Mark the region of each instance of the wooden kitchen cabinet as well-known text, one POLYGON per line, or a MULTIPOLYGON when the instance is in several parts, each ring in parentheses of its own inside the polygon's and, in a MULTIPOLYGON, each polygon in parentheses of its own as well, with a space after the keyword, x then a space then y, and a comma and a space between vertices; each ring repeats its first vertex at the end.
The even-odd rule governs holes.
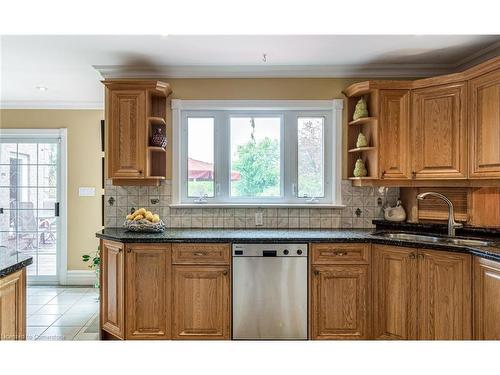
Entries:
POLYGON ((222 266, 196 265, 192 266, 184 265, 174 265, 173 270, 173 319, 172 338, 177 339, 230 339, 230 324, 231 320, 230 305, 230 265, 222 266))
POLYGON ((469 81, 469 127, 470 149, 470 178, 500 178, 500 69, 496 70, 478 77, 469 81))
POLYGON ((124 270, 124 244, 106 240, 101 242, 101 293, 100 316, 102 329, 116 337, 123 339, 125 336, 125 327, 124 304, 125 299, 124 270))
POLYGON ((418 325, 419 329, 418 338, 424 340, 468 340, 472 338, 472 325, 471 288, 472 284, 471 273, 471 255, 465 254, 420 249, 418 256, 418 275, 419 279, 418 292, 418 325))
POLYGON ((475 339, 480 340, 500 340, 500 262, 497 262, 481 258, 475 257, 474 262, 474 330, 473 334, 475 339))
POLYGON ((373 245, 374 313, 374 338, 379 339, 461 340, 467 340, 471 338, 472 323, 471 318, 471 256, 467 254, 421 249, 411 249, 393 246, 373 245))
POLYGON ((330 265, 328 266, 313 266, 312 284, 311 335, 313 339, 368 339, 369 277, 369 267, 365 265, 330 265))
POLYGON ((386 245, 373 245, 373 299, 373 311, 374 339, 389 339, 404 340, 417 338, 417 272, 416 261, 417 249, 412 249, 386 245))
POLYGON ((116 185, 155 185, 166 178, 166 150, 149 144, 150 140, 156 129, 160 129, 166 135, 167 116, 167 98, 171 92, 170 86, 164 82, 156 81, 126 80, 107 80, 102 82, 106 88, 105 94, 106 142, 105 152, 107 161, 106 176, 116 185))
POLYGON ((380 159, 379 163, 381 172, 381 179, 394 179, 398 180, 411 178, 410 163, 411 153, 407 152, 410 148, 410 90, 380 90, 379 98, 380 102, 380 127, 379 131, 380 159))
POLYGON ((0 340, 24 340, 26 335, 26 268, 23 269, 1 278, 0 279, 0 340))
POLYGON ((370 244, 346 244, 323 243, 311 245, 310 312, 310 339, 368 339, 370 335, 370 323, 371 309, 370 268, 370 244))
POLYGON ((126 339, 171 339, 171 244, 128 244, 126 248, 126 299, 127 303, 126 316, 126 339))
POLYGON ((467 179, 467 155, 466 88, 466 84, 462 82, 416 89, 412 91, 412 117, 411 130, 412 148, 411 153, 413 157, 412 177, 416 179, 467 179))

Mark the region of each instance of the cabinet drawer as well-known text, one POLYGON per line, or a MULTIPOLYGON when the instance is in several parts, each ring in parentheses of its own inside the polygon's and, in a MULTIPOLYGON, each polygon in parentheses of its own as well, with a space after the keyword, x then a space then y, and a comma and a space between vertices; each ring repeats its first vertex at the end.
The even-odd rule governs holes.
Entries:
POLYGON ((172 247, 172 264, 229 264, 230 260, 230 244, 205 244, 197 243, 195 244, 174 244, 172 247))
POLYGON ((365 264, 369 263, 369 244, 337 244, 332 243, 328 244, 312 244, 312 264, 365 264))

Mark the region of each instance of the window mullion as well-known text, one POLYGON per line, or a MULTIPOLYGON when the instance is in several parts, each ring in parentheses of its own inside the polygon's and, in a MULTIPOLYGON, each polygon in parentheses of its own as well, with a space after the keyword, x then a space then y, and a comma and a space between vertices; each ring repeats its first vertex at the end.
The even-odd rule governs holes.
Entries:
POLYGON ((296 200, 296 197, 293 188, 293 184, 297 185, 297 170, 296 166, 297 162, 297 140, 296 129, 297 131, 296 117, 295 113, 291 111, 287 111, 284 115, 285 126, 284 127, 284 140, 285 156, 283 161, 284 165, 284 198, 286 202, 292 202, 296 200))
POLYGON ((229 170, 230 166, 229 159, 230 155, 229 142, 230 144, 229 135, 229 120, 228 113, 224 111, 217 112, 216 119, 215 158, 216 162, 215 169, 216 170, 215 179, 217 194, 215 198, 216 201, 227 201, 229 194, 229 170))

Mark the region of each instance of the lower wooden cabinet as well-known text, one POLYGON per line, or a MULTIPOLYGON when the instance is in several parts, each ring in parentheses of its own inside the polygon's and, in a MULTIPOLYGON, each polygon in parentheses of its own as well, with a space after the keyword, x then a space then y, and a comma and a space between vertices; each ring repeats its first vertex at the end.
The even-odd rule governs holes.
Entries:
POLYGON ((310 251, 312 263, 311 270, 310 295, 310 339, 366 339, 370 338, 370 283, 370 270, 369 265, 370 257, 370 244, 313 244, 310 251))
POLYGON ((467 254, 419 249, 411 249, 393 246, 373 245, 374 312, 374 337, 380 339, 464 340, 470 339, 472 327, 471 314, 471 256, 467 254))
POLYGON ((174 265, 173 270, 173 330, 172 335, 174 339, 230 339, 230 323, 231 319, 230 306, 230 271, 229 266, 196 266, 174 265))
POLYGON ((116 337, 123 339, 125 336, 125 329, 124 302, 125 298, 124 277, 124 244, 111 241, 102 241, 101 246, 101 295, 101 305, 100 316, 102 329, 116 337))
POLYGON ((26 335, 26 268, 23 269, 4 277, 0 278, 0 340, 24 340, 26 335))
POLYGON ((471 289, 472 285, 471 272, 471 256, 467 254, 419 249, 418 258, 418 324, 419 330, 417 339, 428 340, 468 340, 472 338, 472 324, 471 289))
POLYGON ((404 340, 417 338, 417 305, 416 301, 417 293, 417 271, 415 262, 417 250, 415 249, 384 245, 372 245, 373 277, 373 330, 375 339, 389 339, 404 340))
POLYGON ((474 264, 474 339, 481 340, 500 340, 500 262, 491 261, 486 259, 475 257, 474 264))
POLYGON ((126 339, 171 339, 171 246, 167 244, 156 245, 152 244, 131 244, 126 246, 126 299, 127 303, 126 310, 126 339))
POLYGON ((312 279, 311 338, 316 339, 369 339, 368 330, 369 267, 365 265, 331 265, 329 266, 314 266, 312 279))

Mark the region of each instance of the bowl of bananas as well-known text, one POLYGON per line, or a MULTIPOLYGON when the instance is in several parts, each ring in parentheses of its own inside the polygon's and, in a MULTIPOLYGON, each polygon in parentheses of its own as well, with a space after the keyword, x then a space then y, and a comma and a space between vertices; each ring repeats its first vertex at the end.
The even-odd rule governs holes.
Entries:
POLYGON ((130 231, 139 232, 147 232, 156 233, 161 232, 165 230, 165 224, 160 218, 158 214, 154 214, 144 208, 140 208, 131 213, 132 214, 127 215, 126 220, 123 225, 124 228, 130 231))

